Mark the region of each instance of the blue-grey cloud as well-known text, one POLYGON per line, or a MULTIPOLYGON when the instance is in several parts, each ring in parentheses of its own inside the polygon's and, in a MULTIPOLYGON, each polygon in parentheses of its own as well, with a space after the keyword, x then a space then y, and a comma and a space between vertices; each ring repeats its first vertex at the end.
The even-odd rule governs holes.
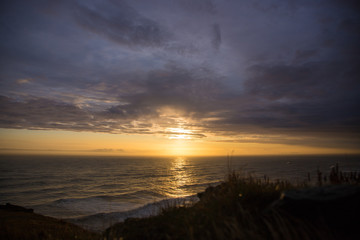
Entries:
POLYGON ((214 4, 212 0, 200 0, 196 1, 188 0, 178 0, 178 3, 188 11, 204 12, 205 13, 215 14, 216 12, 216 5, 214 4))
POLYGON ((221 42, 221 33, 220 26, 217 24, 213 24, 212 28, 212 32, 213 36, 212 39, 212 44, 215 49, 219 49, 221 42))
POLYGON ((75 15, 76 19, 81 26, 93 32, 104 36, 120 44, 124 44, 130 46, 158 46, 163 44, 166 40, 166 33, 159 24, 152 20, 142 16, 124 1, 105 1, 104 3, 100 3, 92 9, 85 5, 78 4, 76 8, 75 15))
MULTIPOLYGON (((186 126, 203 131, 196 137, 200 138, 211 134, 238 137, 242 134, 254 134, 281 135, 290 144, 292 135, 320 138, 333 138, 341 136, 343 142, 359 143, 360 127, 359 105, 360 101, 360 46, 360 17, 356 1, 318 1, 310 2, 296 1, 286 2, 273 0, 266 3, 262 1, 168 1, 162 0, 150 1, 13 1, 2 4, 0 20, 0 106, 0 128, 49 129, 119 133, 152 134, 172 134, 165 129, 177 123, 174 116, 164 116, 163 109, 171 109, 189 120, 186 126), (163 130, 154 131, 154 124, 163 130)), ((277 143, 282 139, 271 139, 277 143)))

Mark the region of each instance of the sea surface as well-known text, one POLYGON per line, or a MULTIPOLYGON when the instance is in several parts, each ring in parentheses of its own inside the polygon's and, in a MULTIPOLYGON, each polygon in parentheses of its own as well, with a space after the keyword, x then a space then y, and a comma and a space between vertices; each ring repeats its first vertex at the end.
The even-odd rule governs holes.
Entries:
POLYGON ((93 230, 102 230, 114 223, 130 217, 143 217, 158 213, 161 208, 175 204, 184 204, 197 200, 196 194, 205 190, 208 186, 218 184, 225 179, 227 173, 231 170, 241 171, 244 175, 251 174, 256 177, 262 177, 266 174, 271 180, 285 179, 296 183, 306 181, 309 172, 312 179, 316 179, 316 173, 317 167, 326 175, 337 162, 343 171, 355 171, 360 172, 360 156, 349 155, 329 156, 295 156, 223 157, 108 157, 98 156, 94 157, 74 156, 0 156, 0 204, 10 203, 34 209, 36 213, 67 220, 93 230))

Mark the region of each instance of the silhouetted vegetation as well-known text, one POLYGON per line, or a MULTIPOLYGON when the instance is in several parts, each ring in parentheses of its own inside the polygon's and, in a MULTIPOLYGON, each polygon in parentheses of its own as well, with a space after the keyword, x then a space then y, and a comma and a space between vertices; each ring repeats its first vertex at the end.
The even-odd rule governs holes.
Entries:
POLYGON ((338 184, 348 183, 351 184, 359 184, 360 182, 360 174, 356 172, 344 172, 339 170, 339 166, 337 163, 336 165, 332 167, 329 176, 325 175, 323 177, 323 173, 318 169, 317 170, 317 184, 321 186, 323 183, 338 184))
MULTIPOLYGON (((318 203, 316 199, 312 202, 305 198, 295 202, 287 199, 284 193, 304 189, 309 189, 308 191, 319 192, 320 198, 322 189, 313 186, 308 182, 293 184, 286 181, 271 181, 266 177, 261 179, 250 176, 246 177, 235 172, 230 172, 223 183, 214 187, 209 187, 202 193, 198 194, 200 201, 190 206, 172 206, 165 209, 157 216, 140 219, 128 219, 109 228, 104 233, 104 238, 109 239, 355 239, 360 223, 350 217, 357 217, 360 212, 358 205, 360 191, 357 186, 355 195, 322 200, 318 203)), ((342 173, 336 166, 326 178, 326 184, 330 185, 339 184, 351 184, 356 187, 359 181, 359 173, 342 173)), ((325 185, 323 177, 317 181, 317 185, 325 185)), ((337 187, 334 191, 338 191, 337 187)))

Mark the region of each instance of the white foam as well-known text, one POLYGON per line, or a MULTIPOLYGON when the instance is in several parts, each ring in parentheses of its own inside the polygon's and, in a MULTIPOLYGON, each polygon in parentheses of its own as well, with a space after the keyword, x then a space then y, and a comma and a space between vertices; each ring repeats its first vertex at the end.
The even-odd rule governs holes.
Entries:
POLYGON ((166 199, 151 203, 145 205, 131 210, 118 212, 114 212, 100 213, 83 217, 77 218, 65 219, 68 221, 78 225, 84 228, 96 231, 102 231, 114 224, 123 221, 128 218, 140 218, 152 216, 159 214, 161 210, 169 207, 187 205, 195 202, 199 200, 196 195, 188 196, 189 197, 166 199))

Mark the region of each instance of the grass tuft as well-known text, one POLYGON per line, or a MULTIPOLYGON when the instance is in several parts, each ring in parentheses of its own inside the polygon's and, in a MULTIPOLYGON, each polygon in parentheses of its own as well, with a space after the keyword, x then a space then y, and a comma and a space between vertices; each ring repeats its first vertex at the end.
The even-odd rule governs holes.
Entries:
MULTIPOLYGON (((198 194, 200 201, 189 205, 176 204, 163 209, 159 215, 140 219, 128 219, 109 228, 105 231, 103 236, 107 239, 196 239, 295 239, 338 239, 341 235, 343 239, 351 239, 352 235, 351 230, 347 229, 348 233, 341 232, 341 229, 328 224, 328 215, 323 215, 320 211, 311 217, 303 217, 273 206, 275 202, 279 200, 282 193, 291 190, 311 188, 306 182, 295 184, 285 181, 271 181, 266 176, 262 179, 232 171, 229 171, 224 182, 217 186, 208 187, 204 192, 198 194)), ((327 184, 358 184, 358 174, 350 173, 344 174, 336 167, 327 179, 327 184)), ((335 218, 342 222, 347 216, 345 211, 340 217, 338 211, 335 218)), ((357 231, 355 226, 353 234, 357 231)))

